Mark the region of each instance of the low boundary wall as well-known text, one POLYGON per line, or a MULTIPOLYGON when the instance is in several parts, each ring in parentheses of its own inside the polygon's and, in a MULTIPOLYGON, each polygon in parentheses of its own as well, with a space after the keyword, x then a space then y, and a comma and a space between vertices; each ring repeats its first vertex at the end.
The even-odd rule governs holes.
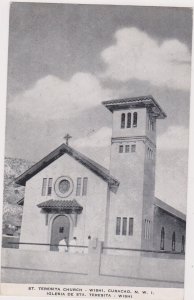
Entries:
POLYGON ((95 243, 91 241, 87 254, 46 251, 23 250, 17 249, 2 249, 2 282, 9 283, 41 283, 68 284, 103 285, 162 287, 183 287, 184 277, 184 259, 157 258, 133 255, 113 255, 102 252, 102 243, 97 241, 95 243))

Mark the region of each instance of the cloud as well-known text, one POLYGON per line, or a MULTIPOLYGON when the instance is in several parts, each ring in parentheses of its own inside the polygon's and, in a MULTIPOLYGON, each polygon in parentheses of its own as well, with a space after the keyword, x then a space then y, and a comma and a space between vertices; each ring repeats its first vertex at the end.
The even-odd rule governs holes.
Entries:
POLYGON ((108 89, 103 89, 98 79, 94 76, 88 73, 77 73, 68 81, 64 81, 57 77, 49 75, 37 81, 33 87, 20 94, 16 95, 13 100, 9 105, 10 110, 15 113, 15 112, 44 120, 53 119, 51 120, 62 119, 66 119, 77 115, 86 109, 97 106, 102 101, 111 97, 111 91, 108 89))
POLYGON ((29 89, 14 96, 8 104, 9 111, 20 116, 30 117, 43 122, 49 120, 69 119, 73 117, 81 117, 81 113, 86 110, 99 105, 101 101, 114 98, 125 97, 132 94, 137 91, 150 91, 150 86, 177 88, 184 90, 189 89, 190 81, 190 56, 189 51, 185 45, 177 40, 171 40, 165 41, 160 45, 153 39, 144 32, 134 28, 124 28, 117 31, 115 34, 116 43, 104 50, 100 55, 106 64, 106 68, 104 72, 95 76, 89 73, 79 72, 74 74, 69 80, 65 81, 53 75, 49 75, 40 79, 29 89), (105 88, 104 85, 110 78, 116 80, 118 84, 108 85, 112 88, 105 88))
POLYGON ((177 40, 169 40, 164 42, 160 45, 153 39, 144 32, 134 28, 124 28, 117 31, 115 34, 116 43, 104 50, 100 55, 106 64, 106 70, 102 73, 95 76, 89 73, 79 72, 75 74, 67 82, 55 76, 49 75, 38 80, 32 87, 25 91, 14 96, 8 107, 12 112, 21 115, 26 115, 43 121, 48 120, 67 119, 78 115, 87 109, 99 105, 103 100, 120 97, 129 93, 129 80, 140 80, 141 84, 150 84, 161 87, 166 86, 172 88, 185 90, 189 89, 190 81, 190 56, 189 51, 185 45, 177 40), (115 80, 119 83, 128 83, 127 88, 127 92, 113 85, 111 89, 103 87, 104 80, 111 79, 115 80))
POLYGON ((157 148, 161 149, 162 150, 187 150, 188 148, 188 142, 189 130, 186 128, 182 126, 171 126, 167 129, 168 130, 161 135, 157 137, 157 148))
POLYGON ((109 169, 110 159, 110 149, 111 141, 112 129, 108 127, 101 127, 100 129, 85 137, 72 141, 71 145, 75 148, 76 148, 84 154, 100 164, 105 167, 109 169))
MULTIPOLYGON (((183 150, 188 149, 188 135, 189 133, 188 128, 186 128, 182 126, 170 126, 165 132, 157 137, 157 148, 161 150, 183 150)), ((98 148, 109 147, 110 145, 112 130, 110 127, 103 127, 91 134, 82 138, 77 139, 71 142, 73 147, 82 148, 98 148)))
POLYGON ((72 142, 72 145, 79 148, 84 148, 91 147, 93 148, 106 147, 110 146, 110 142, 112 133, 112 129, 108 127, 103 127, 99 129, 99 130, 88 136, 83 138, 80 138, 72 142))
POLYGON ((186 45, 175 39, 165 41, 161 44, 158 43, 146 33, 136 28, 130 27, 132 28, 125 28, 118 30, 115 34, 116 43, 102 51, 101 56, 106 64, 106 68, 104 73, 100 75, 105 78, 109 77, 110 78, 122 82, 126 82, 131 79, 146 80, 153 85, 161 87, 166 87, 176 89, 188 90, 190 87, 190 59, 191 61, 190 53, 186 45))

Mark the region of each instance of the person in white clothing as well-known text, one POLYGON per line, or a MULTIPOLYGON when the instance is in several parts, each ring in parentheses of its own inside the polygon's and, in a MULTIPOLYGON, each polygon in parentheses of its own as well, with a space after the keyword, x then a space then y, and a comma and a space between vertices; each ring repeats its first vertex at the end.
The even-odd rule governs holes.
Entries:
POLYGON ((73 246, 77 246, 77 238, 75 237, 74 236, 70 243, 69 252, 72 253, 77 253, 78 251, 77 252, 78 248, 73 246))
POLYGON ((60 239, 58 250, 59 248, 59 252, 68 252, 68 248, 67 245, 66 240, 64 237, 61 241, 60 239))

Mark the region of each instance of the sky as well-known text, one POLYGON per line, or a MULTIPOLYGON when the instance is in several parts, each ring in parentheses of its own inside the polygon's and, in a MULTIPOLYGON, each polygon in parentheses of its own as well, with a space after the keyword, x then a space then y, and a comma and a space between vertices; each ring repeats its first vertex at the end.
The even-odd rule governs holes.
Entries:
POLYGON ((147 95, 152 95, 167 114, 166 120, 159 120, 157 126, 156 196, 185 213, 186 207, 187 173, 188 139, 190 88, 192 25, 192 12, 190 8, 179 8, 96 5, 12 3, 10 9, 9 46, 7 98, 6 135, 6 156, 21 158, 36 162, 64 142, 63 138, 67 132, 73 137, 69 144, 108 168, 109 158, 112 118, 111 113, 101 105, 102 101, 119 98, 147 95))

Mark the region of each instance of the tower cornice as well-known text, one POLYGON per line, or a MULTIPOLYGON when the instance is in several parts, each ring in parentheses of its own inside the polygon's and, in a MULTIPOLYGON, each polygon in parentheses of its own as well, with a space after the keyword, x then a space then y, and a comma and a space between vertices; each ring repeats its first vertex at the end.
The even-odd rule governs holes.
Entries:
POLYGON ((102 102, 103 105, 112 112, 115 110, 127 109, 132 108, 147 108, 150 114, 154 117, 159 119, 163 119, 166 118, 166 114, 165 113, 153 97, 154 96, 149 95, 147 96, 142 96, 130 98, 126 98, 111 100, 106 101, 102 102))
POLYGON ((133 136, 131 137, 117 137, 111 138, 111 142, 112 144, 115 143, 130 142, 142 141, 143 142, 146 144, 147 143, 151 145, 155 150, 156 146, 147 136, 133 136))

